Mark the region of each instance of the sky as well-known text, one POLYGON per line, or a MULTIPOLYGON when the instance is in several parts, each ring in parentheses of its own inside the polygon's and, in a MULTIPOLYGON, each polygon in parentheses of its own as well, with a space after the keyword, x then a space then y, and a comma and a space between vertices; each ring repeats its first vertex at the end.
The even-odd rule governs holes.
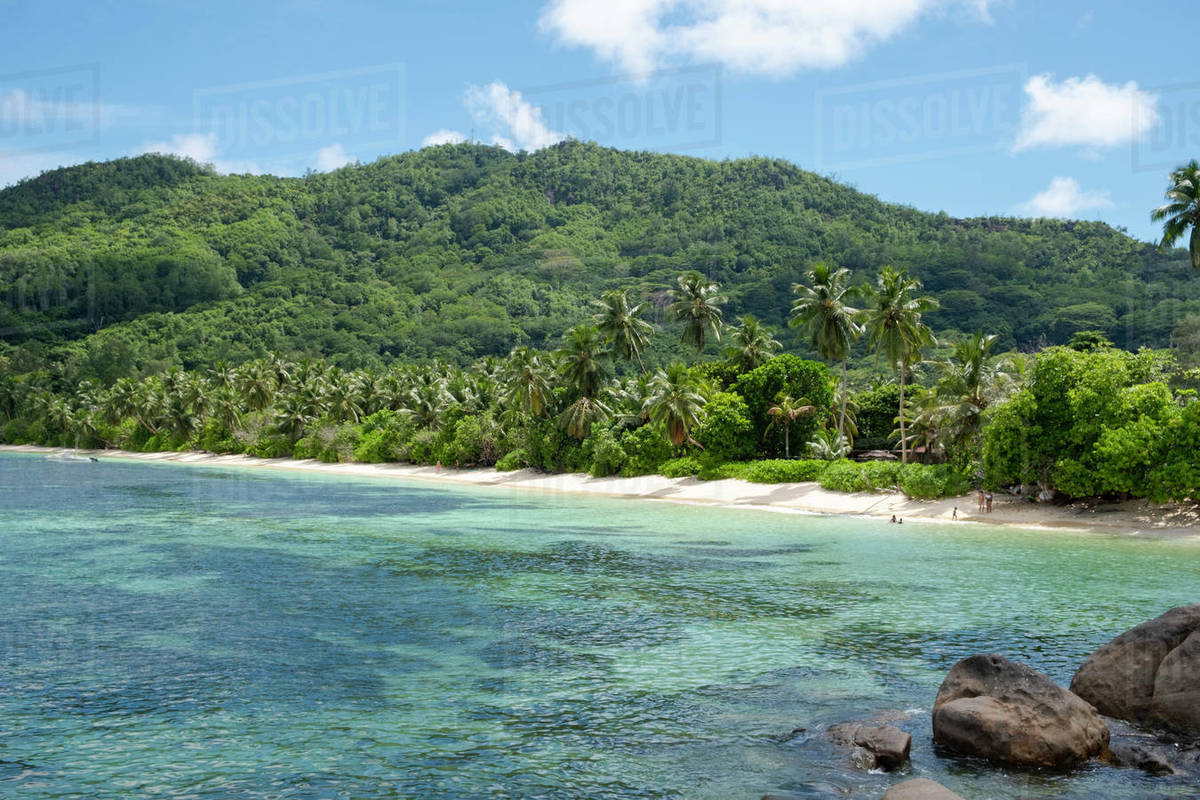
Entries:
POLYGON ((954 216, 1019 215, 1103 220, 1149 242, 1161 234, 1148 212, 1161 202, 1169 170, 1200 154, 1200 79, 1189 45, 1175 45, 1171 31, 1190 43, 1200 20, 1200 3, 1054 0, 543 0, 492 2, 289 0, 278 2, 0 2, 6 44, 0 51, 0 186, 61 166, 151 152, 176 152, 226 171, 302 175, 463 138, 531 152, 569 136, 623 149, 671 152, 713 159, 759 156, 781 158, 890 201, 954 216))

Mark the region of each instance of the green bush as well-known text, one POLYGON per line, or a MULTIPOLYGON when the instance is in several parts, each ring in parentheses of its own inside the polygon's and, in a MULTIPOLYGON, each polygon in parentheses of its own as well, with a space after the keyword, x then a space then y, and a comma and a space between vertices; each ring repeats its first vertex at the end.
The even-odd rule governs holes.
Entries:
POLYGON ((745 479, 748 472, 753 462, 724 462, 710 461, 701 459, 701 468, 696 477, 701 480, 745 479))
POLYGON ((900 478, 900 488, 907 496, 917 499, 934 499, 942 497, 959 496, 968 493, 971 488, 971 483, 963 470, 951 464, 927 465, 910 463, 903 466, 900 478))
POLYGON ((591 454, 592 463, 589 472, 596 477, 605 477, 619 473, 627 459, 627 455, 615 437, 612 430, 603 424, 597 424, 593 426, 591 435, 585 443, 585 447, 591 454))
POLYGON ((245 454, 261 458, 278 458, 293 457, 293 443, 285 436, 281 434, 264 430, 245 450, 245 454))
POLYGON ((790 353, 775 357, 756 369, 740 376, 730 389, 745 399, 754 429, 754 441, 760 443, 761 452, 770 456, 783 456, 785 448, 784 432, 781 426, 771 424, 769 409, 780 394, 790 395, 797 400, 804 398, 817 409, 818 413, 802 416, 790 425, 789 437, 792 444, 810 441, 820 425, 820 421, 833 404, 833 393, 828 369, 824 364, 803 359, 790 353))
POLYGON ((383 410, 364 418, 361 425, 361 434, 354 450, 354 460, 370 463, 381 463, 399 460, 402 447, 413 434, 414 427, 407 415, 388 410, 383 410))
POLYGON ((692 455, 669 460, 660 465, 658 472, 665 477, 672 478, 688 477, 697 475, 703 467, 701 461, 692 455))
POLYGON ((528 461, 526 453, 523 449, 518 448, 502 456, 496 463, 495 468, 499 471, 512 471, 522 469, 528 467, 528 461))
POLYGON ((817 481, 828 465, 828 462, 817 460, 796 460, 772 459, 749 462, 740 477, 755 483, 784 483, 817 481))
POLYGON ((874 490, 895 490, 900 482, 902 467, 901 463, 897 461, 868 461, 861 464, 863 474, 874 490))
POLYGON ((621 435, 619 441, 627 457, 626 461, 620 473, 625 477, 656 473, 661 465, 672 457, 672 447, 660 430, 651 425, 645 425, 632 431, 627 431, 621 435))
POLYGON ((820 485, 826 489, 842 492, 853 492, 872 491, 874 487, 862 464, 848 460, 829 461, 819 478, 820 485))
POLYGON ((401 459, 418 464, 432 464, 439 460, 436 455, 437 433, 429 430, 420 430, 415 433, 401 449, 399 454, 401 459))
POLYGON ((719 461, 736 461, 751 458, 755 450, 755 439, 749 409, 745 401, 740 395, 730 392, 721 392, 714 395, 705 406, 706 416, 696 434, 696 439, 704 449, 707 456, 719 461))

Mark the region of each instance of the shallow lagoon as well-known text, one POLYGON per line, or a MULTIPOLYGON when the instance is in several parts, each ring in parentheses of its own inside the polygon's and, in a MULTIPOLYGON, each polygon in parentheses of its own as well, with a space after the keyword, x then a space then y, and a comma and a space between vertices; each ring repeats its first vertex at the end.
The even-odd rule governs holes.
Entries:
POLYGON ((830 723, 897 711, 915 740, 911 774, 933 777, 970 798, 1194 796, 1194 786, 1096 766, 1062 774, 1000 772, 934 754, 928 713, 941 678, 957 658, 994 650, 1029 663, 1065 683, 1086 654, 1117 632, 1175 605, 1200 600, 1200 546, 1193 542, 835 518, 391 481, 131 462, 55 463, 30 455, 2 454, 0 472, 0 796, 85 797, 757 798, 769 790, 801 797, 877 797, 899 777, 854 773, 819 734, 830 723))

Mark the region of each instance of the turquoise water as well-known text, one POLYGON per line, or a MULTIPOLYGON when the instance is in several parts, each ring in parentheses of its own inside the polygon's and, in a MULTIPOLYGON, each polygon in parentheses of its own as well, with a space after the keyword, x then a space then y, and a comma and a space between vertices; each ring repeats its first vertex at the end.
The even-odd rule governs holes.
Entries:
POLYGON ((105 460, 99 464, 49 462, 37 456, 0 453, 0 796, 52 798, 155 797, 218 798, 756 798, 769 791, 804 797, 876 797, 901 777, 927 775, 971 798, 1193 797, 1194 786, 1095 765, 1064 774, 1001 773, 934 753, 928 712, 940 680, 956 659, 981 651, 1002 651, 1066 682, 1086 654, 1117 632, 1173 606, 1200 600, 1200 546, 1192 543, 956 526, 887 523, 401 482, 105 460), (855 773, 820 735, 826 725, 885 713, 914 735, 913 766, 902 776, 855 773))

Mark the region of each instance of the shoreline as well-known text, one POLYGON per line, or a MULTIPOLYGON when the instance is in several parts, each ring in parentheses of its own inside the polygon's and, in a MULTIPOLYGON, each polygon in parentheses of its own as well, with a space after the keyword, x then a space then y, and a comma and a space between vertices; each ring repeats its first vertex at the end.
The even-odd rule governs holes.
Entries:
MULTIPOLYGON (((945 524, 971 523, 1027 529, 1200 540, 1200 507, 1184 505, 1158 506, 1142 500, 1090 508, 1082 504, 1051 506, 1005 495, 996 495, 992 514, 978 512, 974 494, 931 501, 909 499, 901 493, 841 493, 823 489, 816 483, 757 484, 737 479, 700 481, 693 477, 671 478, 656 475, 598 478, 582 473, 546 474, 527 469, 501 473, 493 468, 451 469, 395 463, 326 463, 313 460, 273 459, 194 452, 139 453, 119 450, 80 450, 79 455, 144 462, 263 469, 357 477, 401 479, 464 486, 490 486, 534 492, 651 500, 788 513, 865 517, 887 521, 892 515, 914 521, 945 524), (956 506, 959 520, 951 519, 956 506)), ((28 445, 0 445, 0 452, 54 454, 65 449, 28 445)))

